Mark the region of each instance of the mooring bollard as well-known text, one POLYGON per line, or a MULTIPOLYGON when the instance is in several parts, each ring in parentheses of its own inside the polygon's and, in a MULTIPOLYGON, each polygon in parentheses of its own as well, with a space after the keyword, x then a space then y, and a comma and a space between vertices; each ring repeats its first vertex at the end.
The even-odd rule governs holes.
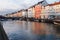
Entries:
POLYGON ((3 27, 2 23, 0 21, 0 40, 9 40, 7 36, 3 27))

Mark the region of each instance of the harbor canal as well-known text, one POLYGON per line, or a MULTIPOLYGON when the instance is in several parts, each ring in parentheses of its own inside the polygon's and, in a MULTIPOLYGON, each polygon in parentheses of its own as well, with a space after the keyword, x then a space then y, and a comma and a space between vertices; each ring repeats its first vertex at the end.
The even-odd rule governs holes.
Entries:
POLYGON ((10 40, 60 40, 60 26, 52 24, 46 23, 33 22, 23 21, 2 21, 4 29, 9 39, 10 40))

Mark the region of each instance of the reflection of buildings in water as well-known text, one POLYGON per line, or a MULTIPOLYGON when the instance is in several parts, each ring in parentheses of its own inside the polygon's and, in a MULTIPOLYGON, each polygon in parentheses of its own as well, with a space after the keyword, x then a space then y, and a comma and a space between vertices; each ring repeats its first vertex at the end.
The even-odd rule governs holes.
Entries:
POLYGON ((28 32, 32 32, 32 22, 28 22, 28 32))
POLYGON ((52 26, 44 23, 40 23, 34 22, 32 28, 32 30, 34 34, 38 34, 43 35, 44 34, 49 35, 50 34, 54 34, 55 31, 54 31, 53 27, 50 27, 52 26))
POLYGON ((42 24, 35 22, 33 24, 32 30, 34 34, 45 34, 45 28, 42 24))
POLYGON ((26 21, 16 21, 17 26, 21 27, 19 28, 23 30, 21 31, 25 31, 28 30, 28 22, 26 21))
POLYGON ((17 21, 19 20, 15 21, 14 22, 14 23, 21 24, 22 24, 22 21, 17 21))
POLYGON ((19 20, 15 21, 12 21, 16 24, 14 25, 18 27, 16 28, 19 28, 21 31, 23 29, 22 25, 23 27, 23 21, 17 21, 19 20))
POLYGON ((31 32, 35 34, 40 34, 41 35, 45 34, 46 35, 50 34, 54 34, 55 30, 54 32, 53 25, 45 23, 32 22, 22 21, 15 21, 15 24, 19 29, 20 30, 24 31, 30 34, 31 32))
POLYGON ((46 25, 45 29, 46 27, 46 35, 52 34, 55 35, 55 30, 53 24, 46 24, 45 27, 46 25))
POLYGON ((22 28, 23 26, 23 30, 28 30, 28 25, 27 27, 28 23, 27 21, 24 21, 22 22, 23 24, 22 28))
POLYGON ((28 33, 31 33, 32 29, 31 31, 32 27, 32 23, 31 22, 23 21, 22 22, 22 30, 28 33))
POLYGON ((58 34, 60 37, 60 26, 58 25, 54 25, 55 31, 57 36, 58 34))
POLYGON ((55 33, 56 39, 60 40, 60 25, 54 25, 55 33))

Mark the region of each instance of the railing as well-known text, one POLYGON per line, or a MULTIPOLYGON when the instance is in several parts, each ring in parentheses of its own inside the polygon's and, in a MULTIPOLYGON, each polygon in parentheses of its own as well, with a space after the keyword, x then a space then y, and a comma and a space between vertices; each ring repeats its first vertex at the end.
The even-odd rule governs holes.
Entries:
POLYGON ((3 28, 3 26, 1 22, 0 23, 0 40, 9 40, 3 28))

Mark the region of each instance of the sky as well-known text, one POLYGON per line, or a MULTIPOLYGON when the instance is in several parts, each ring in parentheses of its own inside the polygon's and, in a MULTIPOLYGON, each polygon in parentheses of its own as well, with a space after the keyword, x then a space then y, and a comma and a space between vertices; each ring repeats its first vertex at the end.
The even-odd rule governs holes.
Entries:
MULTIPOLYGON (((39 2, 40 1, 44 1, 42 0, 32 0, 34 1, 30 0, 0 0, 0 15, 11 13, 22 9, 26 9, 35 4, 39 2)), ((46 0, 47 2, 47 3, 51 4, 52 3, 60 1, 58 0, 46 0)))

